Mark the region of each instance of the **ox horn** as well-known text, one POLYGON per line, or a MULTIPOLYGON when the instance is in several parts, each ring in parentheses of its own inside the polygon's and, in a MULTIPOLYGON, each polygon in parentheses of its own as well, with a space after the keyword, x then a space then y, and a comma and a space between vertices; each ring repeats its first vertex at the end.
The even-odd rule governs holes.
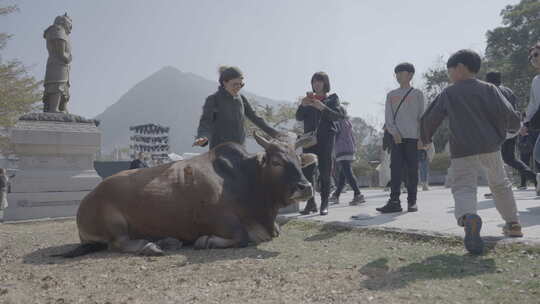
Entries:
POLYGON ((257 143, 261 146, 266 150, 270 146, 270 142, 263 137, 261 136, 256 132, 254 132, 253 135, 257 143))

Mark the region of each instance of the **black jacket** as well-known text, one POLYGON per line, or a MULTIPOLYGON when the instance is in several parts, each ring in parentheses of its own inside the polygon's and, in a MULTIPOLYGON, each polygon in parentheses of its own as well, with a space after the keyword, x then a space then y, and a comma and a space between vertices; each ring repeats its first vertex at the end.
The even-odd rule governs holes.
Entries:
POLYGON ((143 161, 139 159, 134 159, 130 164, 129 170, 130 169, 148 168, 148 165, 143 161))
POLYGON ((209 139, 210 149, 224 142, 234 142, 243 145, 246 137, 244 124, 246 117, 270 136, 275 137, 278 133, 275 129, 270 126, 257 114, 244 96, 234 97, 221 86, 217 92, 207 98, 204 106, 197 133, 197 138, 205 137, 209 139))
POLYGON ((339 129, 338 121, 346 117, 344 109, 340 106, 339 98, 335 93, 326 98, 323 102, 327 107, 321 111, 311 106, 299 106, 296 113, 296 119, 299 121, 303 121, 304 125, 304 133, 314 131, 318 126, 317 135, 319 141, 325 141, 328 135, 335 135, 339 129))

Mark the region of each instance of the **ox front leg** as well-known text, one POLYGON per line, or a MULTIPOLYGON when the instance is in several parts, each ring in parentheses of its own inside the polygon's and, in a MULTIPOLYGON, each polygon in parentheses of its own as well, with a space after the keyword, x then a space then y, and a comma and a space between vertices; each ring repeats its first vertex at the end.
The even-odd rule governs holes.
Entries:
POLYGON ((135 240, 131 240, 128 238, 121 238, 116 240, 111 244, 114 248, 127 253, 134 253, 146 256, 159 256, 165 253, 154 243, 141 239, 135 240))
POLYGON ((218 229, 215 231, 219 231, 222 236, 212 235, 205 235, 200 237, 195 241, 194 248, 197 249, 210 249, 242 247, 247 247, 249 240, 249 236, 246 230, 240 223, 236 221, 231 219, 222 218, 222 224, 217 226, 218 229), (223 237, 228 236, 230 237, 223 237))
MULTIPOLYGON (((240 242, 236 240, 232 239, 228 239, 213 235, 209 236, 202 236, 197 239, 194 245, 195 249, 211 249, 228 248, 239 247, 240 242)), ((245 247, 244 245, 240 247, 245 247)))

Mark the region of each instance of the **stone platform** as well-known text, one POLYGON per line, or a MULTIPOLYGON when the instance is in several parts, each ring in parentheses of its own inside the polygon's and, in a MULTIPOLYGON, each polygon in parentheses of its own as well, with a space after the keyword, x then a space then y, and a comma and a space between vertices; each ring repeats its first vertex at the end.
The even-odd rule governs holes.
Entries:
POLYGON ((93 166, 96 154, 100 149, 101 135, 94 121, 81 118, 73 115, 57 113, 40 113, 26 117, 22 117, 13 128, 10 140, 14 144, 15 152, 19 158, 19 170, 16 175, 11 181, 11 191, 8 195, 9 206, 4 212, 4 221, 12 221, 56 217, 75 216, 80 200, 101 181, 93 166))

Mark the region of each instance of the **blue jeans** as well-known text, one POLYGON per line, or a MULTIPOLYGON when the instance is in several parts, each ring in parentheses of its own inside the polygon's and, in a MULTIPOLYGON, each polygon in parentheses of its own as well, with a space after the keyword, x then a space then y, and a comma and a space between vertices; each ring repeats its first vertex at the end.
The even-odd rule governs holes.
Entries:
POLYGON ((429 163, 428 159, 427 152, 426 150, 418 150, 419 170, 419 179, 421 183, 426 183, 428 182, 429 168, 429 163))

